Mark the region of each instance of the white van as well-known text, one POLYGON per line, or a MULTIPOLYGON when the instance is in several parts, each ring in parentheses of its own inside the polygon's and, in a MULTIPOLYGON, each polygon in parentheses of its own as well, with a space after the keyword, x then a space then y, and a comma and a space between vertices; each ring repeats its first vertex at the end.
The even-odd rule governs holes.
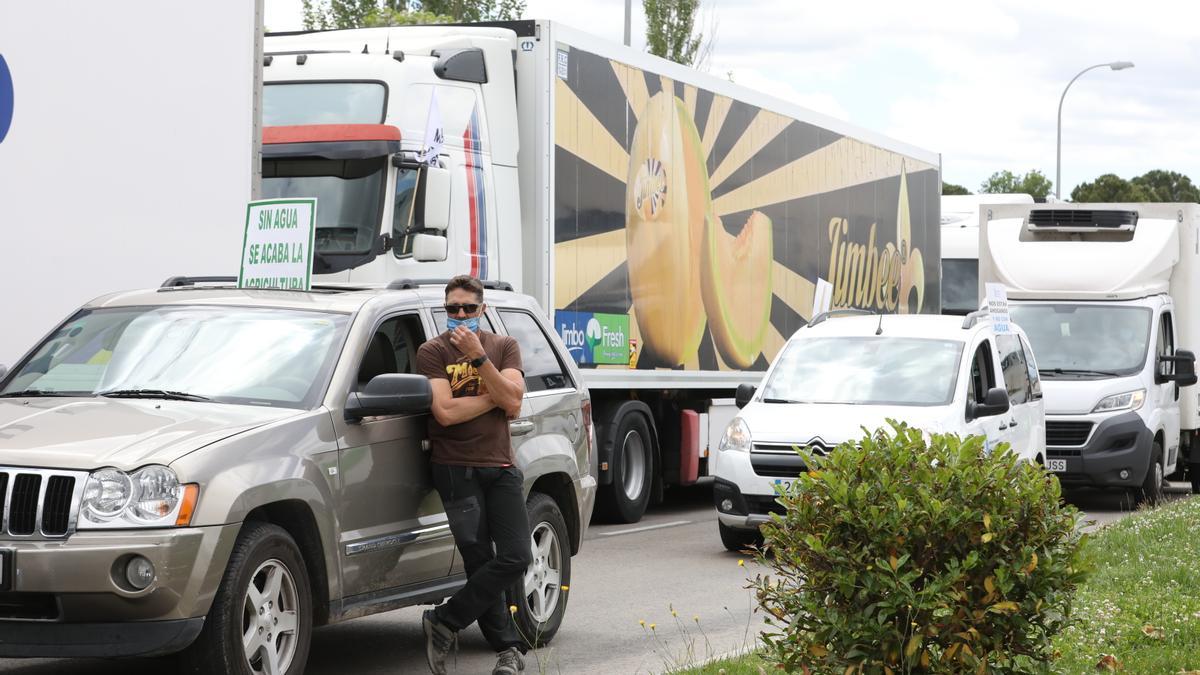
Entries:
POLYGON ((819 315, 793 335, 768 370, 759 387, 744 385, 738 389, 737 403, 741 410, 729 425, 714 456, 714 497, 722 542, 731 551, 759 542, 758 526, 782 508, 776 502, 777 489, 806 470, 804 459, 795 449, 802 446, 820 455, 841 443, 861 437, 863 430, 885 426, 889 417, 931 432, 984 435, 989 448, 1007 442, 1021 458, 1043 464, 1045 455, 1045 427, 1041 388, 1037 366, 1024 332, 1011 323, 1009 332, 997 334, 987 313, 978 311, 963 317, 924 315, 870 315, 858 310, 839 310, 819 315))

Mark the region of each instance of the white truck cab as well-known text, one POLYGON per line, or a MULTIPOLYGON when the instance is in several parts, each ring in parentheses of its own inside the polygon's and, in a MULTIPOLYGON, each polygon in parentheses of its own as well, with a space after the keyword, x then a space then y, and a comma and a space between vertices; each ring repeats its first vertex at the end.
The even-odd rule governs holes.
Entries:
POLYGON ((792 336, 757 388, 745 384, 738 392, 739 413, 730 423, 715 455, 714 497, 723 545, 734 551, 759 541, 758 527, 781 508, 776 502, 777 489, 808 468, 797 447, 819 454, 861 436, 863 427, 873 431, 894 419, 930 432, 985 436, 988 448, 1006 442, 1020 458, 1041 464, 1045 455, 1045 429, 1040 377, 1030 346, 1021 329, 1010 324, 1011 332, 997 333, 987 313, 975 312, 966 317, 861 315, 857 310, 838 310, 818 316, 792 336))
MULTIPOLYGON (((1185 470, 1184 452, 1192 446, 1198 418, 1193 353, 1177 348, 1194 340, 1200 328, 1200 313, 1194 309, 1199 278, 1196 229, 1200 224, 1200 206, 1180 204, 1059 204, 996 206, 980 223, 980 282, 1002 282, 1007 289, 1011 319, 1026 331, 1041 366, 1047 417, 1047 466, 1063 483, 1134 489, 1140 501, 1158 501, 1166 477, 1185 470)), ((1196 464, 1187 470, 1197 489, 1196 464)))

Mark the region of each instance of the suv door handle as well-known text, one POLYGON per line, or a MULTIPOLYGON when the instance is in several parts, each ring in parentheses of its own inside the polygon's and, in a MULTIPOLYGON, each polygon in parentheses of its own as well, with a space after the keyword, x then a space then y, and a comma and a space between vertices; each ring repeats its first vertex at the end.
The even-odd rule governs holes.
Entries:
POLYGON ((533 422, 528 420, 514 420, 514 421, 509 422, 510 435, 517 436, 527 434, 533 431, 535 426, 533 422))

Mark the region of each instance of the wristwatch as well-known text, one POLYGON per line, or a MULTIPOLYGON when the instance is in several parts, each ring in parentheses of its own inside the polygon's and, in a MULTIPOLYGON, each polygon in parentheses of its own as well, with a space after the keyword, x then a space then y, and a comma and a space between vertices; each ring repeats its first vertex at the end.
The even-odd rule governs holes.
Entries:
POLYGON ((475 359, 470 360, 469 364, 473 367, 478 368, 489 360, 486 354, 475 359))

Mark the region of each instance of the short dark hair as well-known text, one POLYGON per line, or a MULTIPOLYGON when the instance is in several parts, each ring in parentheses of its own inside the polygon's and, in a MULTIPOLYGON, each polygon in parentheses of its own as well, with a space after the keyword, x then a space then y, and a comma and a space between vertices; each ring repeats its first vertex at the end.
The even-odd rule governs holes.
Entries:
POLYGON ((484 288, 482 283, 478 278, 468 275, 457 275, 449 280, 445 288, 445 294, 447 295, 454 290, 460 289, 472 292, 475 294, 478 302, 482 303, 484 288))

